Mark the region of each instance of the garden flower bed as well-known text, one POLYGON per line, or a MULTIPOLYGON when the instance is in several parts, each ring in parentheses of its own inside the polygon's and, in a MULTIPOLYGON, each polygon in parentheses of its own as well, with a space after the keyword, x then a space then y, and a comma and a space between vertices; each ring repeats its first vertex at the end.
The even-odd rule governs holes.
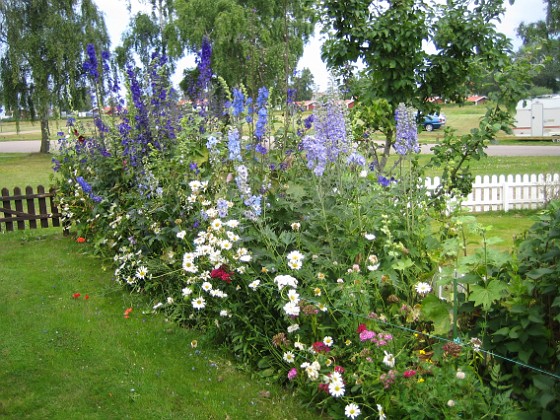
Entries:
POLYGON ((223 98, 213 97, 210 80, 201 80, 201 109, 181 109, 164 76, 165 59, 154 56, 153 67, 143 75, 128 69, 129 109, 121 108, 113 124, 97 119, 95 136, 69 120, 68 133, 60 133, 60 154, 55 163, 59 187, 59 207, 74 233, 92 243, 99 256, 113 260, 115 280, 133 292, 145 292, 154 298, 154 308, 183 325, 199 329, 228 347, 240 360, 252 364, 259 374, 297 390, 303 399, 334 418, 477 418, 527 412, 551 415, 558 410, 553 401, 558 397, 558 361, 553 343, 558 339, 558 288, 553 279, 557 273, 558 241, 550 232, 558 228, 559 206, 553 205, 513 257, 490 250, 484 229, 459 214, 447 214, 446 194, 433 194, 424 188, 416 161, 417 145, 413 112, 402 104, 397 111, 395 149, 401 157, 399 171, 381 173, 370 162, 375 149, 366 139, 354 138, 347 114, 334 95, 327 98, 311 118, 300 119, 293 104, 287 103, 283 132, 271 133, 274 97, 262 87, 253 101, 243 87, 221 89, 223 98), (479 254, 463 257, 463 230, 470 226, 479 229, 485 245, 479 254), (218 114, 210 113, 220 103, 218 114))

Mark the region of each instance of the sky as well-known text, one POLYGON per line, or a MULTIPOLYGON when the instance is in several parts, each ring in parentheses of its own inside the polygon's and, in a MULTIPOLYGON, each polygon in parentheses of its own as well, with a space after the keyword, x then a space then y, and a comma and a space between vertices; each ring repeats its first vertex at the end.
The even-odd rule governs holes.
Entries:
MULTIPOLYGON (((545 6, 543 1, 535 0, 515 0, 514 5, 509 5, 508 0, 506 0, 507 10, 501 22, 496 25, 498 30, 510 38, 515 50, 519 47, 521 42, 516 36, 515 31, 521 22, 529 23, 544 19, 545 15, 545 6)), ((105 15, 105 20, 112 42, 112 49, 120 44, 121 35, 128 25, 129 16, 126 6, 127 0, 94 0, 99 8, 105 15)), ((298 71, 306 67, 310 69, 314 77, 314 81, 320 90, 324 90, 328 87, 329 75, 325 65, 322 61, 320 56, 321 42, 321 35, 317 31, 306 46, 303 55, 298 64, 298 71)), ((177 84, 182 79, 182 72, 184 68, 194 67, 194 57, 190 56, 181 60, 177 64, 177 69, 172 81, 177 84)), ((132 13, 142 10, 141 2, 137 0, 130 0, 132 5, 132 13)))

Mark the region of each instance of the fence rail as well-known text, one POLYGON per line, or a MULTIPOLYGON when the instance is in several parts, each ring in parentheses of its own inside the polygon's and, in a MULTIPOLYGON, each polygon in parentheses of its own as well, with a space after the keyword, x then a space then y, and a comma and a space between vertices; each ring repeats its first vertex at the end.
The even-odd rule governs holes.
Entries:
MULTIPOLYGON (((551 200, 560 198, 560 174, 529 174, 481 176, 476 176, 472 187, 472 191, 465 199, 461 200, 461 206, 475 212, 497 211, 501 210, 506 211, 516 209, 536 209, 542 207, 551 200)), ((425 186, 430 189, 436 189, 440 184, 440 177, 425 179, 425 186)))
POLYGON ((4 225, 6 231, 20 230, 41 228, 46 228, 51 226, 56 227, 60 226, 60 221, 61 215, 54 201, 55 191, 54 187, 45 192, 44 186, 38 186, 35 193, 32 187, 26 186, 24 195, 20 187, 14 187, 12 195, 7 188, 1 188, 0 205, 0 231, 2 231, 4 225))

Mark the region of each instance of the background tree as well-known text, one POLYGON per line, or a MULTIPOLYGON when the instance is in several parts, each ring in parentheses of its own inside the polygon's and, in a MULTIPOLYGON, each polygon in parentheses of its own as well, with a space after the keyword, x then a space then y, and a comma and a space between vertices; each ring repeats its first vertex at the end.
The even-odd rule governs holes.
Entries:
POLYGON ((47 153, 49 148, 49 135, 48 120, 54 106, 66 109, 75 109, 87 98, 88 92, 82 77, 83 71, 82 65, 87 43, 94 43, 99 51, 109 43, 104 21, 93 0, 24 1, 18 0, 4 0, 0 5, 0 40, 2 44, 0 51, 0 71, 1 89, 6 108, 14 113, 16 120, 20 119, 23 112, 28 112, 31 118, 39 117, 41 128, 41 153, 47 153))
POLYGON ((560 91, 560 4, 559 0, 548 0, 544 2, 546 5, 546 20, 542 20, 534 23, 526 24, 522 23, 517 29, 518 36, 522 38, 523 44, 517 55, 529 58, 533 63, 542 65, 542 71, 532 79, 535 87, 546 88, 551 92, 556 93, 560 91))
POLYGON ((315 89, 314 78, 313 74, 309 68, 304 68, 301 72, 297 72, 292 78, 292 88, 295 89, 295 100, 298 101, 311 100, 315 89))
MULTIPOLYGON (((124 70, 125 64, 133 62, 137 58, 146 69, 152 57, 155 53, 177 58, 181 56, 183 52, 183 48, 179 48, 176 38, 177 38, 174 23, 173 0, 140 0, 140 2, 150 6, 151 10, 149 13, 139 12, 131 17, 127 28, 122 36, 122 44, 115 49, 116 56, 116 60, 120 68, 124 70), (170 46, 176 50, 174 54, 169 52, 170 46)), ((129 0, 128 5, 129 13, 131 10, 131 5, 129 0)))
POLYGON ((401 0, 387 1, 351 0, 341 2, 333 0, 323 0, 321 4, 322 18, 328 38, 323 47, 323 57, 331 68, 343 69, 343 75, 350 76, 355 75, 355 64, 361 61, 365 67, 349 86, 361 105, 372 105, 368 112, 372 126, 383 131, 386 139, 382 152, 383 158, 375 165, 382 171, 394 140, 395 124, 393 116, 398 103, 403 103, 425 113, 433 111, 435 106, 428 99, 435 96, 460 102, 468 95, 470 83, 484 68, 498 72, 510 62, 511 45, 505 36, 496 31, 494 23, 504 11, 503 1, 448 0, 445 4, 435 0, 401 0))
POLYGON ((258 88, 262 86, 274 87, 278 92, 287 90, 288 79, 303 51, 303 46, 312 32, 314 19, 311 0, 282 0, 278 1, 256 0, 222 0, 218 1, 196 0, 175 0, 174 4, 176 16, 175 24, 179 45, 185 45, 190 52, 195 52, 200 49, 203 36, 208 36, 213 44, 212 66, 215 73, 225 78, 230 86, 245 84, 251 96, 255 96, 258 88))

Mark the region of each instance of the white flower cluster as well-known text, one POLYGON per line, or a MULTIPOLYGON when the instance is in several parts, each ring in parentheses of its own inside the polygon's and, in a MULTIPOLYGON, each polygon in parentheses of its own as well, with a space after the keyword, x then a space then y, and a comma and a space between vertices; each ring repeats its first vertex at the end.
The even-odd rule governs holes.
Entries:
POLYGON ((290 252, 287 256, 288 261, 288 265, 291 269, 296 270, 302 269, 301 268, 303 263, 304 255, 300 252, 296 250, 290 252))
POLYGON ((311 381, 315 381, 319 378, 319 374, 321 367, 320 363, 317 361, 315 361, 311 363, 307 362, 303 363, 300 367, 305 371, 308 377, 311 381))
POLYGON ((332 397, 336 398, 344 396, 345 392, 345 387, 341 372, 333 371, 328 378, 328 388, 329 392, 332 397))

